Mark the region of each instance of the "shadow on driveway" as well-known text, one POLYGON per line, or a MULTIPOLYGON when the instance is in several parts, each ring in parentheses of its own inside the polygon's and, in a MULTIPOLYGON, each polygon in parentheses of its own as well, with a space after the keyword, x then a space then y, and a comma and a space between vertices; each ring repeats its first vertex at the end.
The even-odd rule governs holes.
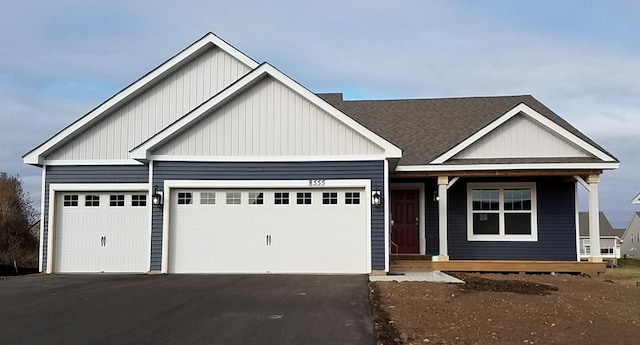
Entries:
POLYGON ((3 330, 0 339, 2 344, 375 344, 375 339, 366 276, 291 275, 33 275, 0 281, 0 324, 3 330))

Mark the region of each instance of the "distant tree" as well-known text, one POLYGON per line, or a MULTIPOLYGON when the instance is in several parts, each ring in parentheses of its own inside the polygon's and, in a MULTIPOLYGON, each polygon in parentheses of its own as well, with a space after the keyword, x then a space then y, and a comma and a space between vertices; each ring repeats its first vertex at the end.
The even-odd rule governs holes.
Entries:
POLYGON ((5 172, 0 172, 0 264, 11 264, 16 261, 18 265, 29 266, 37 265, 38 247, 38 241, 30 231, 30 225, 36 220, 37 212, 33 207, 29 195, 24 191, 21 178, 17 175, 10 175, 5 172))

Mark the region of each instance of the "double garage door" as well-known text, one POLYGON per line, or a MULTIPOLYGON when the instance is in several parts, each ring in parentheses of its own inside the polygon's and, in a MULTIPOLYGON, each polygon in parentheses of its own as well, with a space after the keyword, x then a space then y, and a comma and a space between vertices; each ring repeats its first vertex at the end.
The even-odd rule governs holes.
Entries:
POLYGON ((171 191, 170 224, 168 238, 168 272, 176 273, 367 273, 366 201, 363 189, 337 189, 175 189, 171 191))
POLYGON ((54 239, 54 271, 71 273, 78 272, 149 272, 149 212, 146 192, 70 192, 68 193, 57 193, 56 200, 55 234, 54 239))

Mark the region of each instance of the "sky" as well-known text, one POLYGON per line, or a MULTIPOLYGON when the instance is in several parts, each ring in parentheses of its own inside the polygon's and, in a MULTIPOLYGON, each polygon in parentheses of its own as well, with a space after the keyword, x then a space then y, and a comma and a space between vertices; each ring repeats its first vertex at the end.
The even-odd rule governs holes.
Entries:
MULTIPOLYGON (((23 164, 21 156, 208 32, 213 32, 258 62, 268 62, 314 92, 343 92, 346 99, 432 98, 531 94, 621 160, 620 169, 603 173, 599 187, 600 207, 616 228, 624 228, 640 206, 631 204, 631 200, 640 190, 640 26, 637 21, 640 1, 444 1, 409 0, 405 1, 316 1, 282 0, 260 1, 103 1, 16 1, 4 3, 0 18, 0 171, 20 175, 35 205, 39 210, 41 169, 23 164)), ((586 192, 580 191, 580 208, 586 210, 586 192)))

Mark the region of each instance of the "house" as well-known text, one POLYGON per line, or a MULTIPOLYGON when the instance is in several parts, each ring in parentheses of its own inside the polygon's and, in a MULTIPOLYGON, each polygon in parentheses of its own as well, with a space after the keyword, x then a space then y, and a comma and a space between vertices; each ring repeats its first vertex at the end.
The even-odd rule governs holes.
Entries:
POLYGON ((635 204, 640 204, 640 193, 639 193, 632 199, 632 203, 635 204))
POLYGON ((640 258, 640 212, 634 212, 626 228, 622 237, 621 251, 622 257, 627 258, 640 258))
MULTIPOLYGON (((210 32, 23 156, 24 163, 42 167, 42 217, 40 264, 44 272, 278 273, 388 273, 391 252, 428 256, 439 262, 514 260, 519 261, 575 262, 579 260, 576 200, 579 185, 589 190, 589 215, 597 220, 599 174, 618 167, 619 160, 531 96, 363 101, 344 100, 341 94, 315 94, 267 63, 260 64, 210 32)), ((590 238, 599 239, 599 221, 590 222, 590 238)), ((602 262, 597 240, 589 260, 602 262)))
MULTIPOLYGON (((624 230, 614 229, 603 212, 599 212, 600 246, 600 252, 603 259, 609 261, 614 265, 617 265, 617 259, 621 258, 621 240, 624 230)), ((579 215, 580 252, 580 259, 587 260, 591 255, 591 241, 589 237, 589 216, 588 212, 580 212, 579 215)))

